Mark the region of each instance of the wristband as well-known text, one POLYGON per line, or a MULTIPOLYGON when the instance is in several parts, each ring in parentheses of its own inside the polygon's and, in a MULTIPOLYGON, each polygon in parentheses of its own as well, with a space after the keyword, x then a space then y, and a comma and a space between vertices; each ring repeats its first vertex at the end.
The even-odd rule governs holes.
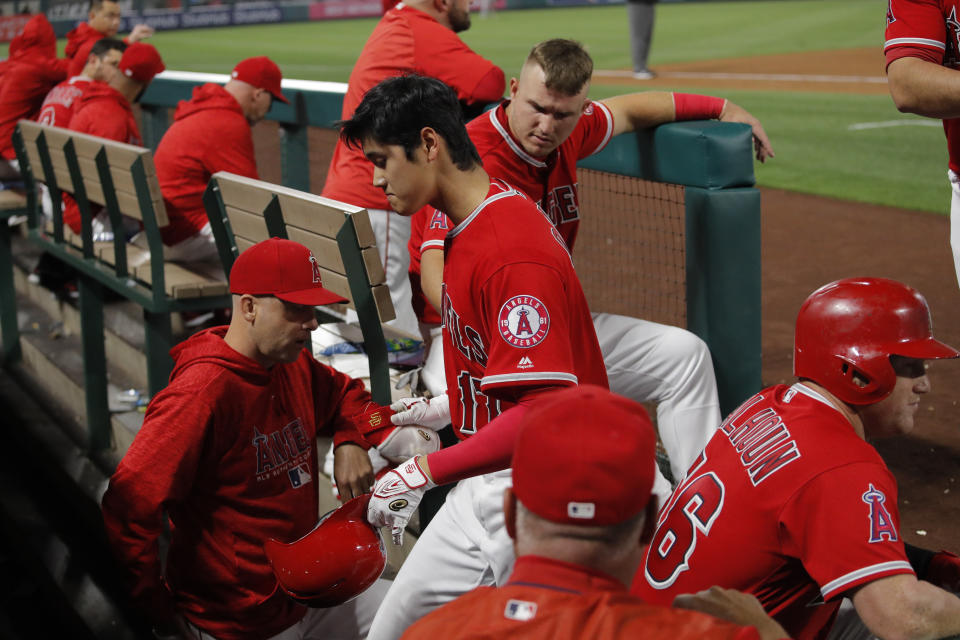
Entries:
POLYGON ((726 99, 694 94, 678 93, 674 91, 675 121, 714 119, 719 118, 726 103, 726 99))

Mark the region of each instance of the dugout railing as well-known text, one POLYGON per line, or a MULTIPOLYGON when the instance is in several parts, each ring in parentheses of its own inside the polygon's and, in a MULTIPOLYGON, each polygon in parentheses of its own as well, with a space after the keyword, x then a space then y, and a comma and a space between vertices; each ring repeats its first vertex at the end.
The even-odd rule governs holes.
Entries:
MULTIPOLYGON (((615 137, 604 151, 581 163, 581 229, 574 260, 593 310, 619 313, 684 326, 699 336, 710 346, 724 415, 761 388, 761 297, 760 196, 755 184, 750 126, 712 120, 667 124, 645 132, 615 137)), ((272 127, 279 131, 273 143, 258 145, 257 153, 278 155, 281 165, 278 177, 283 185, 303 191, 316 191, 323 182, 335 137, 332 128, 340 116, 345 84, 284 79, 283 90, 291 104, 274 103, 261 128, 272 127)), ((207 82, 227 82, 227 75, 167 72, 156 77, 140 101, 144 144, 155 149, 179 100, 189 99, 194 86, 207 82)))

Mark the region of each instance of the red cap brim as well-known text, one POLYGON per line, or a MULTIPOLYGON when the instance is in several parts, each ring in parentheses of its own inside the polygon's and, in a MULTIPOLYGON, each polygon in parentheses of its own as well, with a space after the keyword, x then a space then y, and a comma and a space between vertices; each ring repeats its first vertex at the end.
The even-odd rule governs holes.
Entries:
POLYGON ((350 301, 332 292, 320 287, 314 287, 308 289, 272 294, 277 298, 291 303, 304 305, 317 306, 321 306, 338 303, 346 303, 350 301))

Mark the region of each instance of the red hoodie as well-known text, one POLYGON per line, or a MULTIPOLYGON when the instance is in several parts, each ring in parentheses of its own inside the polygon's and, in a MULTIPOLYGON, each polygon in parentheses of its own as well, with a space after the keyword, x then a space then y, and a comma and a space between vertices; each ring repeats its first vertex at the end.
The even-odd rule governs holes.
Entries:
POLYGON ((176 363, 168 386, 151 401, 140 431, 113 476, 101 503, 106 529, 114 549, 134 578, 132 594, 157 621, 168 619, 174 609, 201 629, 223 640, 267 638, 298 622, 307 609, 284 596, 261 548, 269 537, 291 542, 310 531, 318 521, 318 466, 315 437, 332 436, 336 445, 345 442, 363 443, 351 417, 360 414, 370 398, 362 383, 315 361, 305 349, 297 361, 267 369, 233 350, 223 339, 228 327, 217 327, 195 335, 170 351, 176 363), (165 579, 161 578, 158 546, 164 509, 169 513, 172 530, 165 579))
POLYGON ((81 73, 86 63, 86 58, 82 59, 77 59, 78 52, 82 50, 85 44, 91 40, 95 42, 106 37, 105 35, 92 27, 86 22, 81 22, 72 30, 67 35, 67 43, 65 49, 65 55, 69 62, 69 72, 71 76, 81 73))
MULTIPOLYGON (((75 104, 68 128, 72 130, 135 145, 142 145, 138 128, 130 105, 126 98, 115 89, 102 82, 91 81, 75 104)), ((63 193, 64 209, 64 221, 76 234, 81 232, 81 216, 75 200, 69 194, 63 193)))
POLYGON ((37 14, 26 24, 22 33, 15 37, 10 46, 11 56, 3 65, 3 81, 0 85, 0 156, 9 160, 16 158, 11 137, 18 120, 35 118, 47 93, 56 85, 66 79, 68 60, 56 58, 56 39, 52 26, 44 14, 37 14))
POLYGON ((219 84, 206 84, 194 88, 191 101, 181 101, 176 109, 174 122, 165 133, 154 155, 156 169, 170 224, 161 230, 165 245, 174 245, 195 234, 209 221, 202 200, 202 195, 213 173, 221 170, 252 178, 258 178, 251 129, 237 100, 219 84))

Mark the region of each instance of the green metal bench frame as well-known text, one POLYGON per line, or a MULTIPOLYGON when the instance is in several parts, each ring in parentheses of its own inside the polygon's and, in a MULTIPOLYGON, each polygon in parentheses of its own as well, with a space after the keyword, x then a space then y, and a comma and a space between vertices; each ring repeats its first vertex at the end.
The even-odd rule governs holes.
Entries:
MULTIPOLYGON (((80 165, 72 138, 64 147, 75 199, 82 218, 82 248, 80 252, 65 240, 62 213, 61 185, 57 184, 45 133, 41 132, 36 140, 37 150, 54 208, 52 235, 44 229, 36 199, 38 176, 31 165, 20 124, 12 136, 28 195, 32 194, 29 210, 29 238, 77 271, 87 422, 89 433, 89 446, 93 451, 111 446, 106 359, 104 341, 104 313, 105 295, 107 288, 142 307, 145 335, 144 349, 147 361, 148 392, 152 396, 166 385, 172 368, 169 352, 174 344, 171 325, 171 313, 229 307, 229 294, 176 299, 165 293, 163 260, 151 260, 151 286, 135 279, 128 270, 125 241, 121 234, 116 234, 113 243, 113 266, 95 256, 92 233, 92 206, 87 196, 80 165)), ((143 159, 138 157, 130 168, 151 256, 163 256, 163 246, 143 159)), ((103 188, 106 210, 114 229, 122 228, 122 216, 113 185, 106 148, 101 147, 96 156, 98 179, 103 188)))

